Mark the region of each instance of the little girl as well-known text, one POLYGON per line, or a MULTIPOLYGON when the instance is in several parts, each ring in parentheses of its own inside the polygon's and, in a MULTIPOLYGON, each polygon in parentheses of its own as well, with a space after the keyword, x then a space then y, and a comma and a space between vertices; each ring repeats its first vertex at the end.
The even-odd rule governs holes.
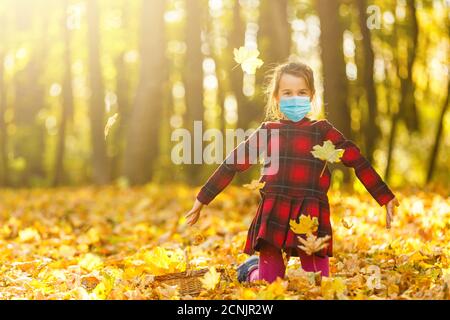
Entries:
MULTIPOLYGON (((237 268, 238 281, 265 280, 269 282, 275 281, 277 277, 284 278, 286 269, 282 253, 283 249, 288 256, 299 256, 303 270, 310 272, 319 270, 323 276, 329 276, 329 257, 333 256, 332 237, 332 228, 330 222, 330 210, 327 194, 330 184, 331 172, 327 169, 323 171, 326 162, 313 156, 311 152, 316 145, 322 146, 325 141, 330 140, 336 148, 345 150, 340 160, 345 166, 354 168, 357 177, 380 206, 387 206, 386 225, 389 229, 395 206, 399 205, 398 200, 366 159, 361 155, 360 150, 352 141, 348 140, 328 120, 313 120, 306 115, 312 115, 311 104, 315 95, 314 77, 311 68, 301 63, 292 62, 278 65, 274 70, 268 89, 268 102, 266 108, 266 118, 274 121, 265 121, 246 139, 234 149, 212 175, 198 193, 193 208, 186 214, 187 224, 194 225, 199 218, 202 207, 210 203, 232 180, 236 172, 247 170, 251 165, 247 156, 253 145, 249 142, 256 137, 261 129, 267 130, 267 137, 271 137, 271 130, 277 129, 278 167, 276 174, 262 175, 260 182, 265 182, 264 187, 260 190, 261 200, 249 230, 244 252, 250 255, 259 250, 259 257, 253 256, 237 268), (290 229, 290 219, 299 222, 300 214, 318 218, 318 229, 313 234, 318 237, 330 236, 325 248, 315 253, 315 257, 307 254, 298 247, 300 243, 296 234, 290 229), (243 148, 246 152, 245 161, 226 161, 236 159, 238 151, 243 148)), ((272 139, 269 138, 267 150, 271 150, 272 139)))

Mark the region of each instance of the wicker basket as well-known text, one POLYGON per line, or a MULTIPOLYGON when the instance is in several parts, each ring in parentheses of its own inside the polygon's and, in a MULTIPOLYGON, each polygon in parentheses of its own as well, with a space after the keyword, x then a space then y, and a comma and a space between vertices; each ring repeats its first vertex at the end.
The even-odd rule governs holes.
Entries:
MULTIPOLYGON (((202 285, 200 278, 204 276, 209 270, 208 268, 197 270, 192 270, 184 272, 167 274, 154 277, 154 281, 173 286, 178 284, 178 289, 181 295, 186 295, 197 296, 203 290, 202 285)), ((216 268, 217 271, 221 273, 221 280, 229 280, 230 278, 226 273, 224 268, 216 268)))

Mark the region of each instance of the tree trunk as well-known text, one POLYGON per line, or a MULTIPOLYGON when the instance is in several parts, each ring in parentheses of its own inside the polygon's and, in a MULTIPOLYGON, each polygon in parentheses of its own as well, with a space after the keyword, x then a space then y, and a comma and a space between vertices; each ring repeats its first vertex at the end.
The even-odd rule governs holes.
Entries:
POLYGON ((426 183, 428 184, 431 182, 436 165, 437 160, 438 156, 439 147, 441 143, 442 134, 444 125, 444 118, 449 106, 449 98, 450 82, 448 82, 447 91, 447 95, 439 118, 439 122, 432 151, 429 162, 426 183))
POLYGON ((289 57, 291 48, 291 26, 288 20, 288 0, 280 0, 275 2, 267 1, 262 1, 260 5, 260 17, 259 21, 260 27, 260 35, 258 39, 261 56, 267 68, 274 64, 281 63, 287 61, 289 57))
MULTIPOLYGON (((184 72, 184 81, 186 96, 186 105, 187 109, 186 118, 186 127, 190 131, 193 139, 194 129, 194 121, 203 121, 204 108, 203 101, 203 55, 201 51, 201 37, 202 25, 204 18, 203 8, 199 0, 186 0, 186 44, 187 48, 186 55, 186 60, 184 72)), ((194 163, 194 145, 198 145, 199 150, 203 150, 203 143, 202 139, 192 140, 192 163, 186 166, 187 175, 189 184, 196 185, 202 181, 200 174, 203 165, 194 163)), ((206 130, 204 121, 203 123, 203 130, 206 130)))
MULTIPOLYGON (((339 1, 317 0, 317 10, 319 15, 321 27, 320 43, 321 45, 321 55, 323 68, 324 98, 325 113, 327 117, 334 126, 343 133, 346 138, 352 139, 350 111, 347 102, 348 89, 346 73, 345 70, 346 66, 343 51, 343 33, 340 22, 339 9, 339 1)), ((344 181, 348 183, 350 180, 350 173, 347 167, 339 165, 344 174, 344 181)))
MULTIPOLYGON (((407 35, 412 34, 411 38, 412 42, 408 47, 407 66, 407 73, 406 75, 401 72, 401 61, 397 62, 398 74, 401 84, 400 94, 401 94, 397 113, 393 117, 392 124, 392 128, 390 132, 388 158, 385 173, 385 180, 389 182, 392 166, 392 154, 396 144, 396 139, 397 127, 400 123, 402 119, 410 132, 418 128, 417 114, 414 95, 414 86, 412 76, 412 70, 416 55, 416 50, 418 39, 418 28, 416 12, 414 0, 407 0, 407 5, 411 18, 411 29, 406 32, 407 35)), ((396 39, 402 39, 398 25, 396 25, 396 39)), ((397 60, 400 59, 400 55, 398 54, 397 60)))
POLYGON ((377 120, 378 112, 376 90, 374 80, 374 52, 372 47, 370 30, 367 26, 367 21, 368 17, 366 12, 367 4, 367 0, 357 0, 357 4, 359 13, 359 22, 360 28, 363 38, 364 65, 361 69, 363 73, 363 82, 365 89, 368 113, 364 126, 366 156, 369 162, 373 162, 373 153, 380 134, 380 130, 377 124, 377 120))
MULTIPOLYGON (((71 38, 70 31, 67 27, 67 17, 64 13, 61 25, 64 31, 64 66, 65 66, 63 84, 63 89, 62 110, 58 135, 57 150, 56 154, 55 167, 53 186, 57 186, 63 184, 66 178, 65 173, 64 166, 65 144, 67 124, 73 113, 74 107, 72 80, 72 75, 71 38)), ((69 5, 68 0, 65 0, 63 8, 66 14, 69 5)))
POLYGON ((223 25, 219 24, 216 24, 214 17, 209 16, 206 18, 207 24, 207 28, 206 30, 208 46, 210 49, 210 57, 214 60, 215 66, 215 72, 217 79, 218 83, 217 94, 218 104, 221 110, 220 119, 218 122, 218 128, 221 132, 225 133, 226 124, 225 117, 225 110, 224 106, 226 93, 229 91, 228 87, 227 78, 228 74, 226 72, 229 66, 226 59, 222 58, 223 52, 218 52, 215 47, 214 41, 216 36, 218 36, 222 32, 217 30, 223 25))
MULTIPOLYGON (((252 115, 248 114, 250 109, 246 106, 249 106, 249 102, 243 91, 243 74, 240 67, 233 70, 231 69, 235 66, 231 66, 230 70, 231 87, 237 102, 237 116, 238 114, 237 128, 247 129, 246 128, 252 115)), ((234 49, 237 49, 245 45, 245 32, 246 30, 245 23, 242 19, 241 12, 241 6, 239 2, 235 0, 233 8, 233 20, 232 29, 228 37, 228 48, 227 53, 229 57, 234 57, 234 49)))
MULTIPOLYGON (((13 145, 13 153, 15 157, 24 160, 24 167, 16 174, 17 178, 9 181, 15 185, 30 187, 44 182, 46 178, 46 174, 44 166, 45 144, 46 129, 44 125, 36 122, 37 117, 40 111, 45 108, 45 102, 46 90, 42 83, 42 78, 46 64, 46 59, 48 51, 48 19, 43 19, 38 32, 32 53, 29 61, 23 69, 17 71, 14 75, 14 81, 15 93, 13 106, 14 110, 14 121, 17 128, 13 145)), ((20 21, 29 14, 19 11, 20 21)), ((22 24, 23 28, 31 27, 32 24, 22 24)), ((20 7, 23 3, 14 4, 20 7)), ((42 11, 46 8, 40 8, 42 11)))
POLYGON ((163 96, 164 84, 167 80, 167 63, 165 57, 165 39, 164 24, 165 0, 157 0, 151 1, 143 0, 142 5, 140 45, 140 54, 141 60, 139 84, 128 124, 126 148, 124 163, 124 173, 131 185, 144 184, 151 180, 159 149, 159 132, 163 103, 163 96))
POLYGON ((388 183, 390 179, 390 175, 392 164, 392 157, 394 149, 395 143, 395 139, 397 134, 397 130, 400 116, 398 112, 392 115, 392 117, 390 134, 389 139, 389 143, 387 159, 387 163, 384 176, 384 180, 388 183))
POLYGON ((407 7, 410 13, 411 29, 406 33, 411 34, 410 44, 408 52, 407 71, 407 77, 402 79, 402 89, 405 93, 405 96, 402 95, 402 97, 400 109, 403 110, 402 115, 410 132, 416 131, 420 130, 416 105, 414 95, 414 86, 412 73, 413 67, 416 57, 416 50, 418 43, 418 38, 419 34, 417 14, 416 11, 415 0, 407 0, 407 7))
POLYGON ((107 184, 109 181, 109 165, 106 150, 106 145, 104 137, 105 114, 104 107, 104 86, 101 71, 100 52, 99 43, 100 45, 99 28, 99 12, 97 0, 88 0, 87 5, 88 31, 89 49, 90 85, 90 121, 92 152, 91 158, 92 162, 92 178, 94 183, 98 185, 107 184))
MULTIPOLYGON (((115 152, 111 161, 111 171, 110 173, 113 180, 116 180, 122 174, 123 162, 125 155, 126 134, 129 123, 131 109, 130 96, 130 82, 128 74, 130 70, 125 62, 125 55, 126 51, 124 51, 119 54, 115 60, 115 68, 117 73, 116 80, 116 90, 119 119, 116 129, 111 140, 115 145, 115 152)), ((129 11, 128 4, 124 3, 122 8, 123 12, 122 21, 122 26, 126 31, 129 27, 129 11)))
POLYGON ((266 79, 266 77, 275 66, 281 63, 288 61, 291 51, 292 39, 292 29, 288 19, 288 0, 281 0, 277 1, 261 1, 260 6, 259 24, 260 30, 258 33, 258 48, 261 54, 261 58, 265 64, 256 72, 256 83, 255 94, 252 98, 251 103, 251 108, 246 107, 249 111, 244 113, 241 123, 247 125, 253 121, 258 122, 264 119, 265 110, 262 108, 265 104, 265 96, 263 90, 266 79))
POLYGON ((125 156, 125 152, 126 134, 127 130, 130 125, 130 112, 131 114, 130 100, 128 95, 130 91, 130 85, 128 75, 127 75, 129 71, 124 60, 124 51, 116 58, 115 65, 117 74, 116 81, 116 89, 118 108, 119 120, 115 131, 111 139, 115 146, 115 154, 113 155, 112 162, 111 175, 113 179, 117 179, 121 174, 121 169, 123 166, 123 160, 125 156))

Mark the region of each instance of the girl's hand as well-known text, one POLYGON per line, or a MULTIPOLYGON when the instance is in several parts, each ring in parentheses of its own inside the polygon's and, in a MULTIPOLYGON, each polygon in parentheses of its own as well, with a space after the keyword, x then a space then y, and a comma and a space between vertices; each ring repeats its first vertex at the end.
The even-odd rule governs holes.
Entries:
POLYGON ((201 209, 203 208, 204 204, 202 203, 197 199, 196 199, 192 209, 185 215, 185 217, 187 220, 187 224, 191 226, 195 224, 198 220, 200 216, 201 209))
POLYGON ((394 197, 393 199, 386 204, 386 212, 387 210, 386 219, 386 228, 389 229, 391 228, 391 222, 392 222, 395 210, 394 211, 395 207, 394 206, 398 207, 399 205, 399 201, 394 197))

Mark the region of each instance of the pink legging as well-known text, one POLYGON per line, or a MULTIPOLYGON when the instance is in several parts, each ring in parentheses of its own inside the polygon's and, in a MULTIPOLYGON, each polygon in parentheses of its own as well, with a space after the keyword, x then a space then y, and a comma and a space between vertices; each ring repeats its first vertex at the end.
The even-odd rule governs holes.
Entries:
MULTIPOLYGON (((249 275, 249 281, 264 280, 270 283, 276 280, 277 277, 284 278, 286 267, 283 260, 281 249, 279 249, 269 243, 264 241, 260 249, 260 254, 259 267, 251 272, 249 275)), ((300 256, 302 268, 308 272, 316 272, 321 271, 321 275, 328 277, 329 275, 329 261, 327 256, 323 258, 316 256, 308 255, 300 250, 298 252, 300 256)))

